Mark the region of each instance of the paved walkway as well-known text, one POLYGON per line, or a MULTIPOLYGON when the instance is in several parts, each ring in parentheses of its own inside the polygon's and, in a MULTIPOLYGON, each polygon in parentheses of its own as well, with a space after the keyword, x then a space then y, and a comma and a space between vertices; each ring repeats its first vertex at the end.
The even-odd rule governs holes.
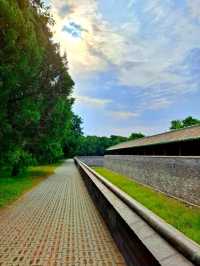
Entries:
POLYGON ((125 265, 122 257, 110 235, 101 217, 96 209, 76 168, 72 160, 68 160, 62 166, 58 168, 55 174, 44 181, 38 186, 8 208, 0 212, 0 265, 10 265, 14 266, 21 265, 47 266, 56 265, 67 265, 71 266, 76 265, 110 265, 125 265))

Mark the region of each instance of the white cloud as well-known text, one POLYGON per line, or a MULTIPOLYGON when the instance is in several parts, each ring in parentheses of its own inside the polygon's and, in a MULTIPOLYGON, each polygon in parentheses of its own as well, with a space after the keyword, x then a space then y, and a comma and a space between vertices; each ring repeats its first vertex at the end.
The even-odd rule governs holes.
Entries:
POLYGON ((149 102, 145 109, 154 110, 159 110, 167 107, 172 103, 169 99, 165 98, 156 98, 158 99, 154 99, 149 102))
POLYGON ((70 72, 75 75, 89 71, 103 71, 106 67, 106 62, 100 57, 96 55, 90 51, 90 47, 93 43, 94 31, 93 26, 101 24, 101 20, 97 13, 97 4, 95 0, 74 0, 64 1, 56 0, 52 0, 52 8, 54 17, 56 23, 54 27, 55 34, 54 35, 54 39, 60 43, 62 51, 66 51, 68 56, 70 72), (87 31, 82 32, 81 38, 75 38, 62 30, 64 26, 70 22, 74 22, 79 25, 87 31), (66 9, 65 13, 61 15, 61 10, 66 9))
MULTIPOLYGON (((191 16, 187 15, 178 8, 174 8, 174 2, 171 0, 164 1, 158 0, 149 0, 145 1, 129 0, 126 4, 132 12, 132 20, 117 26, 107 21, 100 12, 97 0, 52 0, 53 10, 56 22, 55 29, 55 40, 60 41, 62 51, 67 51, 69 62, 70 71, 74 80, 92 76, 96 73, 104 71, 109 71, 110 67, 114 67, 118 84, 128 86, 134 89, 140 89, 142 93, 155 109, 163 108, 168 106, 172 103, 176 96, 196 89, 198 84, 193 80, 191 75, 185 75, 185 70, 186 66, 183 62, 190 50, 200 46, 199 40, 200 32, 200 28, 194 24, 191 16), (81 33, 81 38, 75 38, 67 33, 62 31, 63 27, 70 22, 74 22, 87 30, 81 33), (139 15, 134 12, 134 6, 138 5, 142 3, 143 14, 139 15)), ((190 12, 193 18, 200 17, 199 0, 187 0, 190 12)), ((97 99, 91 100, 86 96, 82 96, 82 103, 89 103, 98 106, 102 104, 102 100, 97 99)), ((144 107, 143 101, 137 104, 143 109, 149 106, 144 107)), ((125 117, 132 116, 124 113, 120 116, 125 117)), ((77 102, 81 103, 80 98, 77 102)))
POLYGON ((136 117, 140 116, 138 115, 140 114, 136 112, 122 111, 111 111, 110 114, 113 118, 118 119, 130 119, 136 117))
POLYGON ((200 4, 199 0, 188 0, 188 4, 192 17, 197 18, 195 19, 200 19, 200 4))
POLYGON ((128 44, 128 37, 139 29, 136 20, 135 25, 127 23, 121 26, 122 29, 116 28, 105 20, 98 10, 98 3, 94 0, 71 0, 67 1, 68 10, 66 7, 66 2, 61 0, 52 0, 52 9, 56 23, 54 27, 55 34, 54 39, 60 43, 62 51, 67 51, 70 70, 72 74, 80 74, 88 72, 100 71, 104 71, 112 64, 119 66, 123 64, 124 60, 127 56, 127 48, 131 49, 137 52, 139 48, 137 45, 132 45, 128 44), (87 30, 82 33, 81 38, 74 38, 68 33, 62 31, 63 27, 67 25, 70 22, 74 22, 87 30), (66 14, 60 11, 65 10, 66 14))
POLYGON ((110 132, 112 133, 108 133, 108 135, 111 134, 115 135, 130 136, 131 133, 136 132, 140 132, 148 136, 148 135, 150 136, 158 133, 163 132, 163 127, 159 125, 160 126, 153 124, 144 126, 141 122, 140 124, 136 124, 131 126, 123 127, 114 127, 110 129, 110 132))
POLYGON ((121 84, 129 86, 141 87, 145 88, 154 87, 159 85, 168 83, 174 86, 175 85, 180 84, 187 80, 186 78, 174 73, 169 70, 170 66, 170 62, 169 61, 165 61, 165 58, 163 58, 163 62, 160 62, 160 59, 152 58, 152 59, 146 62, 133 63, 133 65, 128 67, 128 69, 125 65, 120 69, 120 73, 119 80, 121 84))
MULTIPOLYGON (((118 79, 120 84, 128 86, 133 89, 142 90, 142 95, 148 97, 144 100, 151 102, 154 109, 166 108, 176 100, 179 95, 197 90, 200 87, 198 82, 192 75, 191 71, 189 75, 185 71, 189 69, 184 61, 190 51, 195 48, 200 46, 199 40, 200 28, 186 15, 178 9, 172 8, 171 1, 146 1, 146 16, 152 16, 151 24, 151 31, 141 34, 143 31, 142 27, 138 30, 140 34, 136 33, 132 35, 132 44, 126 49, 127 55, 123 57, 124 61, 118 69, 118 79), (157 100, 157 93, 161 97, 162 101, 157 100), (169 3, 168 8, 166 8, 168 3, 169 3)), ((144 105, 141 101, 140 109, 146 110, 148 109, 148 105, 144 109, 144 105)), ((144 28, 149 25, 140 25, 144 28)), ((197 5, 197 1, 193 0, 197 5)))
POLYGON ((110 99, 102 99, 96 98, 85 96, 75 95, 76 100, 79 104, 84 105, 91 107, 100 108, 104 107, 108 104, 112 102, 110 99))

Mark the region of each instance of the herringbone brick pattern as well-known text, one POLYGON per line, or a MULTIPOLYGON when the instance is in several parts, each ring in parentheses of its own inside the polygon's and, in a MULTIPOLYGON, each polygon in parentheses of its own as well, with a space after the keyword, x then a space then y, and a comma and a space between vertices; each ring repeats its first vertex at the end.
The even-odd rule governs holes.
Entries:
POLYGON ((57 171, 54 175, 48 178, 37 187, 8 208, 0 212, 0 265, 11 265, 9 266, 26 265, 38 266, 63 265, 75 266, 82 265, 125 265, 124 261, 101 217, 96 209, 76 168, 73 161, 66 161, 57 171))

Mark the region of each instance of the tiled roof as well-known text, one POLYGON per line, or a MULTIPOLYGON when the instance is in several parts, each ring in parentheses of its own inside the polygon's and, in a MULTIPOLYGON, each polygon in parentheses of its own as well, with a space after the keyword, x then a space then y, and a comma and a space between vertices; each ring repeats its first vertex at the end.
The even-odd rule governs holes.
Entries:
POLYGON ((157 144, 161 144, 173 142, 183 141, 193 139, 200 139, 200 125, 196 126, 192 126, 187 128, 176 130, 174 130, 167 132, 155 135, 142 138, 125 142, 112 146, 106 150, 115 150, 127 148, 131 148, 135 147, 152 145, 157 144))

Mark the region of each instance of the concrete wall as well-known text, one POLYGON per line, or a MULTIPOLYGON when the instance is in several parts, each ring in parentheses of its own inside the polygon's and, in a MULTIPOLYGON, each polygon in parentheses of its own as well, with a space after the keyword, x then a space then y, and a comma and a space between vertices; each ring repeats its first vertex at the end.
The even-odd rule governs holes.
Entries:
MULTIPOLYGON (((142 240, 138 237, 134 231, 127 223, 123 218, 124 216, 131 220, 129 212, 133 213, 134 217, 132 221, 134 223, 135 215, 130 209, 130 208, 123 203, 121 203, 125 205, 124 208, 118 208, 117 212, 115 205, 120 206, 121 200, 115 197, 112 192, 107 189, 97 178, 91 177, 93 175, 83 167, 75 160, 78 168, 83 178, 85 184, 95 205, 101 214, 108 227, 111 234, 124 257, 128 266, 159 266, 161 265, 156 259, 146 246, 143 244, 142 240)), ((138 223, 138 219, 135 222, 138 223)), ((156 245, 156 251, 158 248, 156 245)))
POLYGON ((81 160, 81 161, 89 166, 100 166, 100 167, 104 165, 104 156, 79 156, 78 159, 81 160))
POLYGON ((145 156, 123 155, 106 155, 104 160, 104 164, 107 168, 120 173, 128 176, 142 183, 149 185, 170 195, 177 197, 195 204, 200 205, 200 157, 190 157, 156 156, 145 156))

